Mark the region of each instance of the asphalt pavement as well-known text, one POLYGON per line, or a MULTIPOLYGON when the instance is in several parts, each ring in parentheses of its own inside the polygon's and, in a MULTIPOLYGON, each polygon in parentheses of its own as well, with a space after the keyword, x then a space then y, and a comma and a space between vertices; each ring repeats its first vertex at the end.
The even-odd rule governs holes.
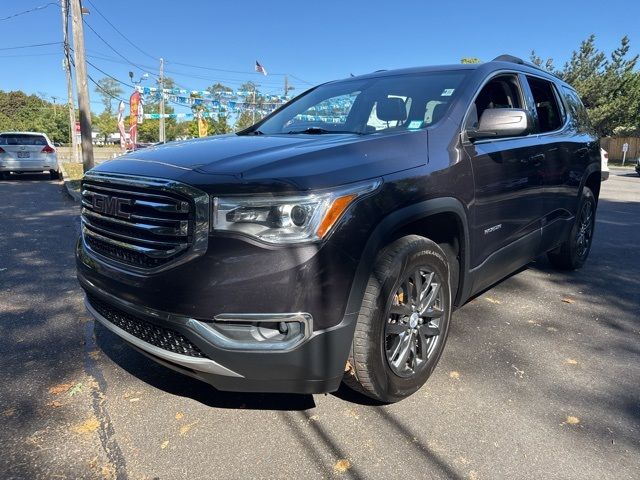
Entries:
POLYGON ((73 250, 79 227, 79 207, 64 193, 62 183, 34 174, 0 182, 0 478, 234 479, 257 478, 370 478, 531 479, 640 478, 640 178, 629 170, 612 170, 611 179, 603 183, 593 247, 587 265, 578 272, 555 272, 543 256, 457 310, 445 352, 430 381, 413 396, 395 405, 377 406, 344 388, 334 394, 309 396, 225 393, 154 364, 86 315, 74 272, 73 250))

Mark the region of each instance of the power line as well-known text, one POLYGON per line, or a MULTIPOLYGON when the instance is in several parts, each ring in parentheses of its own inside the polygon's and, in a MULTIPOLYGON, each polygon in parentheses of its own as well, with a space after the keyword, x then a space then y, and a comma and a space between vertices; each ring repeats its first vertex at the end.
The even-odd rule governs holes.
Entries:
POLYGON ((131 88, 135 88, 134 86, 128 83, 122 81, 109 74, 95 65, 89 61, 85 60, 87 64, 88 64, 92 67, 106 76, 119 83, 126 86, 131 88))
MULTIPOLYGON (((110 97, 114 99, 119 101, 123 101, 125 104, 129 105, 129 102, 112 94, 112 93, 106 90, 95 80, 87 73, 88 78, 99 90, 103 92, 110 97)), ((71 57, 71 62, 75 69, 75 61, 71 57)), ((111 76, 107 74, 109 77, 121 83, 123 83, 111 76)), ((94 68, 96 68, 95 65, 94 68)))
POLYGON ((143 50, 134 43, 115 26, 96 6, 91 0, 86 0, 101 17, 124 39, 137 50, 145 55, 150 58, 156 60, 159 58, 150 54, 143 50))
POLYGON ((38 44, 23 45, 19 46, 7 47, 0 48, 0 51, 12 50, 30 48, 43 47, 41 46, 59 45, 63 43, 59 41, 55 42, 51 42, 38 44))
POLYGON ((22 15, 38 11, 46 8, 52 5, 60 6, 58 2, 49 2, 49 3, 39 6, 33 8, 25 11, 20 12, 4 17, 0 18, 0 21, 8 20, 22 15))
POLYGON ((115 53, 129 64, 133 66, 142 70, 143 70, 140 66, 134 63, 127 58, 119 52, 96 31, 88 22, 84 21, 84 24, 106 45, 115 53))

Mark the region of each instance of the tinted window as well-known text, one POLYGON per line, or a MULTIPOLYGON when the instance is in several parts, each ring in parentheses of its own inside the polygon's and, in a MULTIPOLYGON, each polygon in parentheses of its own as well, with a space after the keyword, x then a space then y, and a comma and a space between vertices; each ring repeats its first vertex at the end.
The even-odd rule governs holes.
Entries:
POLYGON ((318 87, 292 101, 263 122, 258 129, 265 134, 328 133, 356 133, 363 134, 390 131, 421 129, 435 123, 443 117, 449 105, 456 99, 459 87, 468 71, 457 71, 399 75, 366 79, 356 79, 329 83, 318 87))
POLYGON ((480 91, 471 107, 467 121, 467 128, 473 129, 477 129, 481 117, 485 110, 496 108, 523 108, 522 95, 516 75, 500 75, 490 80, 480 91))
POLYGON ((539 132, 547 132, 559 129, 563 124, 562 112, 560 108, 553 84, 548 81, 534 77, 526 77, 532 92, 538 118, 539 132))
POLYGON ((0 145, 21 145, 40 146, 44 146, 48 144, 45 137, 41 135, 25 134, 0 134, 0 145))
POLYGON ((591 130, 591 126, 585 107, 577 94, 573 89, 563 86, 562 90, 566 102, 570 123, 578 130, 589 131, 591 130))

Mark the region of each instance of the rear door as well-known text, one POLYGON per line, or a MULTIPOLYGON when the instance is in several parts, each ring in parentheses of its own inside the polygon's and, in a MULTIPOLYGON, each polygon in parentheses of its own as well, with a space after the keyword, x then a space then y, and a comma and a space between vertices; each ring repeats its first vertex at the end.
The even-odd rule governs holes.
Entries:
MULTIPOLYGON (((485 286, 492 283, 520 266, 535 254, 539 246, 542 188, 541 173, 542 163, 537 151, 535 135, 524 134, 518 136, 462 142, 464 150, 470 160, 475 186, 475 203, 473 208, 471 233, 472 267, 478 267, 485 262, 489 264, 482 274, 485 286)), ((484 111, 491 108, 530 108, 524 97, 521 77, 516 73, 501 73, 489 80, 476 96, 465 121, 465 129, 477 127, 479 119, 484 111)))

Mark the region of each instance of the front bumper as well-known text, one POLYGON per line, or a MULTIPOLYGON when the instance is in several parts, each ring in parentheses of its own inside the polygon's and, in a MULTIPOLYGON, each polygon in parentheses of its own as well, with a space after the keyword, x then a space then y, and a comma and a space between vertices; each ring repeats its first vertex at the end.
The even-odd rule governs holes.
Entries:
MULTIPOLYGON (((211 329, 206 322, 187 317, 138 306, 119 299, 98 289, 85 279, 80 278, 80 282, 87 295, 85 303, 89 312, 103 325, 139 351, 159 363, 187 375, 204 381, 221 390, 256 392, 318 393, 335 391, 340 384, 355 325, 355 316, 347 315, 339 325, 323 331, 311 331, 292 347, 281 350, 258 349, 248 350, 223 348, 211 335, 211 329)), ((283 319, 276 315, 274 321, 283 319)))

